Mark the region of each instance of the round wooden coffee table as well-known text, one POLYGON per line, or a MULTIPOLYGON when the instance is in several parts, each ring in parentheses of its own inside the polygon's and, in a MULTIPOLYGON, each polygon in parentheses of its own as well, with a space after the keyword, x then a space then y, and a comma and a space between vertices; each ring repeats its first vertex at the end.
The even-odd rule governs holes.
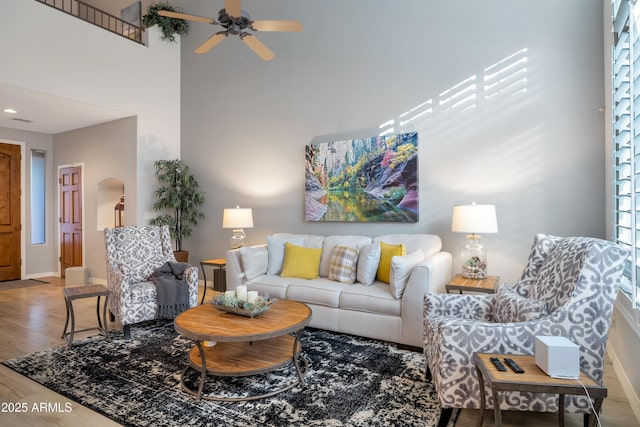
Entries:
POLYGON ((304 385, 304 376, 308 368, 306 360, 300 357, 302 347, 300 339, 303 328, 310 323, 311 310, 307 305, 295 301, 277 300, 267 312, 254 318, 244 317, 236 314, 220 312, 210 304, 203 304, 179 314, 174 321, 175 331, 197 343, 188 355, 188 365, 181 373, 181 384, 184 390, 195 397, 218 401, 241 401, 254 400, 272 396, 287 390, 299 384, 304 385), (207 374, 218 376, 248 376, 273 371, 281 368, 292 362, 297 372, 297 378, 285 386, 271 392, 259 395, 233 397, 201 395, 207 374), (185 373, 191 368, 200 373, 200 378, 197 390, 188 386, 184 380, 185 373), (206 346, 204 342, 215 342, 215 346, 206 346), (300 367, 300 358, 305 366, 300 367))

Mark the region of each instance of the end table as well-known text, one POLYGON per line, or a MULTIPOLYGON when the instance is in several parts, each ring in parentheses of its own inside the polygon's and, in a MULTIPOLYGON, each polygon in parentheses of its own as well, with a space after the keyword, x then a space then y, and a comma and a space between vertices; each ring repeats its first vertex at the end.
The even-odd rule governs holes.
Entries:
POLYGON ((499 276, 488 276, 483 279, 474 279, 466 278, 461 274, 457 274, 445 286, 447 294, 451 291, 459 291, 460 295, 464 291, 491 293, 495 293, 499 279, 499 276))
MULTIPOLYGON (((585 390, 577 380, 552 378, 536 365, 534 356, 498 354, 474 353, 473 358, 476 368, 480 386, 481 414, 476 427, 481 427, 483 422, 486 407, 485 382, 492 390, 494 406, 495 422, 496 427, 502 427, 501 413, 498 394, 501 391, 518 391, 540 393, 553 393, 559 395, 559 425, 564 427, 564 398, 565 394, 578 395, 586 395, 585 390), (491 357, 497 357, 506 366, 504 362, 505 357, 511 358, 525 371, 521 374, 514 373, 510 368, 503 372, 497 370, 490 360, 491 357)), ((607 388, 581 372, 579 381, 584 384, 590 398, 594 399, 594 406, 595 412, 599 412, 604 398, 607 396, 607 388)), ((596 417, 590 413, 588 426, 595 426, 596 417)))
POLYGON ((226 258, 219 258, 217 259, 205 260, 200 262, 201 267, 203 272, 204 288, 203 295, 201 300, 201 304, 203 303, 206 295, 207 287, 207 282, 206 275, 205 266, 209 266, 213 267, 213 289, 217 291, 224 292, 226 289, 226 258))

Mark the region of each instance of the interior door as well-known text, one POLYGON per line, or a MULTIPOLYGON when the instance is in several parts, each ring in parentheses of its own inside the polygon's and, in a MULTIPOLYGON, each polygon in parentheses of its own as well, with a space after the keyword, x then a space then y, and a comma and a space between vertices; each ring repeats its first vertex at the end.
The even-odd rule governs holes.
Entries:
POLYGON ((69 267, 78 266, 82 266, 83 261, 82 256, 82 190, 81 186, 82 180, 82 170, 80 166, 70 167, 61 168, 59 181, 60 187, 60 243, 61 247, 60 251, 61 277, 65 277, 65 269, 69 267))
POLYGON ((0 281, 21 279, 21 237, 20 200, 21 194, 20 171, 21 157, 19 145, 9 144, 0 144, 0 281))

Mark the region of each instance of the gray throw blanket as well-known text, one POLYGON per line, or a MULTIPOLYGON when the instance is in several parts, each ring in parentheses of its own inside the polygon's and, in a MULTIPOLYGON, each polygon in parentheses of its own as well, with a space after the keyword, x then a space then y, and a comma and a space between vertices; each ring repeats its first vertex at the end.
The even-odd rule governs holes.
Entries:
POLYGON ((151 273, 150 279, 156 287, 157 291, 158 309, 155 317, 171 319, 189 308, 189 289, 184 277, 184 271, 191 265, 187 263, 173 262, 167 262, 151 273))

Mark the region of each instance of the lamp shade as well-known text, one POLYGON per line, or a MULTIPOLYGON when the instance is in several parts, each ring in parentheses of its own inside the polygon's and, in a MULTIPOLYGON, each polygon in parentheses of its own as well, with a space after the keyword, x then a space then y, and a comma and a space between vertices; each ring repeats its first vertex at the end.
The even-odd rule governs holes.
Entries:
POLYGON ((252 208, 241 208, 237 207, 235 208, 225 208, 223 214, 223 222, 222 227, 225 228, 239 229, 240 228, 253 228, 253 223, 252 208))
POLYGON ((454 206, 452 220, 451 231, 465 233, 497 233, 498 229, 496 215, 495 205, 482 205, 473 204, 467 205, 454 206))

